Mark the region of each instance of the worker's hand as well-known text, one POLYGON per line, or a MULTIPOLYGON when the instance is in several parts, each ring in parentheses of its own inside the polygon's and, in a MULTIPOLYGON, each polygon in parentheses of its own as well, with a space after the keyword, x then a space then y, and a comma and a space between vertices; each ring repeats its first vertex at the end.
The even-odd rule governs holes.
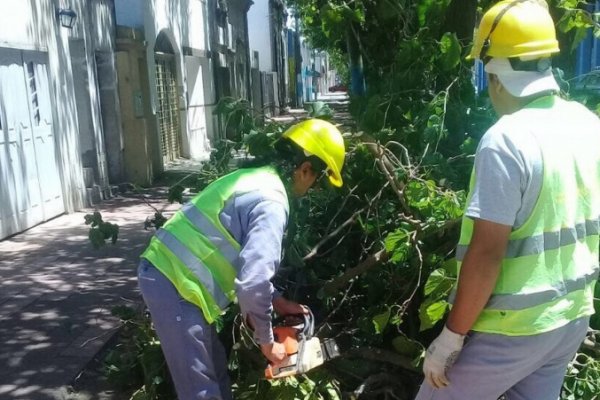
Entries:
POLYGON ((427 382, 432 386, 439 389, 448 385, 449 383, 446 373, 455 362, 463 346, 465 336, 453 332, 445 326, 440 335, 433 341, 427 350, 423 367, 423 371, 427 382))
POLYGON ((282 343, 276 342, 265 344, 261 344, 260 347, 263 354, 269 361, 271 364, 276 365, 280 363, 287 358, 287 353, 286 355, 285 347, 282 343))
POLYGON ((280 316, 284 316, 294 314, 309 314, 309 309, 305 306, 292 301, 286 299, 282 296, 277 296, 272 302, 274 311, 280 316))

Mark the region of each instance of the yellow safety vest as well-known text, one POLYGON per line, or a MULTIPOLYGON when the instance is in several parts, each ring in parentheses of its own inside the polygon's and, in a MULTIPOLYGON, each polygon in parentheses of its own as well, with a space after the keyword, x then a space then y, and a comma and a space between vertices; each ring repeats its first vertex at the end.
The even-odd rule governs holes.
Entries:
MULTIPOLYGON (((531 124, 537 124, 533 133, 540 146, 543 162, 543 180, 538 200, 530 216, 522 226, 512 231, 496 285, 488 302, 472 329, 476 331, 514 336, 539 334, 561 327, 571 321, 594 313, 593 298, 595 285, 598 275, 599 251, 600 183, 600 143, 597 119, 581 105, 550 96, 539 99, 509 117, 515 128, 521 130, 531 124), (573 130, 584 129, 592 133, 589 143, 577 143, 565 134, 565 126, 552 126, 551 122, 543 120, 545 115, 556 115, 564 121, 578 121, 582 125, 568 126, 573 130)), ((473 220, 464 216, 457 252, 457 260, 459 269, 473 233, 473 220)), ((471 188, 475 182, 474 173, 471 179, 471 188)))
POLYGON ((275 170, 271 166, 262 168, 240 169, 219 179, 212 183, 183 207, 158 231, 141 257, 147 259, 170 280, 183 298, 201 308, 207 321, 213 324, 235 298, 234 281, 238 273, 237 262, 241 247, 222 224, 219 217, 229 199, 241 194, 257 190, 280 201, 289 209, 288 199, 284 185, 275 170))

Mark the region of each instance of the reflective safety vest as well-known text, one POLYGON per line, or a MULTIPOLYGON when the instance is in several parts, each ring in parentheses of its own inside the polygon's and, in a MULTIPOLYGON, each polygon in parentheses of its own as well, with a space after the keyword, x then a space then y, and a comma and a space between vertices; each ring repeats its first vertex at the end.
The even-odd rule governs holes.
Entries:
POLYGON ((201 308, 206 319, 210 323, 216 321, 230 303, 235 300, 234 281, 238 273, 238 259, 241 247, 223 225, 219 217, 228 201, 241 194, 258 190, 266 197, 281 202, 289 210, 289 205, 285 187, 275 170, 271 167, 240 169, 219 179, 212 183, 183 207, 158 231, 141 257, 147 259, 170 280, 183 298, 201 308))
MULTIPOLYGON (((512 231, 496 285, 489 300, 472 329, 476 331, 514 336, 533 335, 556 329, 576 319, 594 313, 593 298, 595 285, 598 275, 599 250, 600 184, 600 124, 595 116, 581 105, 550 96, 536 100, 525 108, 509 116, 507 130, 512 126, 526 134, 531 132, 540 146, 543 162, 543 180, 539 197, 531 214, 524 224, 512 231), (527 128, 535 123, 535 129, 527 128)), ((464 216, 456 257, 459 270, 473 233, 473 220, 464 216)), ((472 188, 476 177, 474 173, 470 181, 472 188)))

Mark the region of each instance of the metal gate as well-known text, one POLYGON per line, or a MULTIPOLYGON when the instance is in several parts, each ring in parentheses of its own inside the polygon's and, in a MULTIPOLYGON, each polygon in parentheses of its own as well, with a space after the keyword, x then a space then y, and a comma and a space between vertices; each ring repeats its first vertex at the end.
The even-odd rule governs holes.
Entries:
POLYGON ((22 51, 10 49, 0 49, 0 239, 29 228, 64 212, 61 182, 57 164, 46 56, 40 53, 22 51))
POLYGON ((177 87, 176 67, 175 58, 173 54, 156 53, 156 66, 157 98, 158 102, 157 113, 163 160, 164 163, 174 160, 181 157, 181 134, 177 87))

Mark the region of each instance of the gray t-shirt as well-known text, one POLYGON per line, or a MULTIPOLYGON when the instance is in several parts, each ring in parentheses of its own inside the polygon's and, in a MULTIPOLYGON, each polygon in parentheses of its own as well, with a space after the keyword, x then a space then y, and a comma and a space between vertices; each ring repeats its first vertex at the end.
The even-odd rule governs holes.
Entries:
POLYGON ((468 217, 486 220, 518 228, 527 222, 538 200, 544 179, 543 158, 539 141, 550 136, 557 146, 564 150, 564 157, 581 157, 596 161, 600 147, 600 122, 597 116, 579 103, 567 101, 555 97, 538 99, 529 109, 524 109, 503 117, 484 135, 478 148, 475 159, 475 184, 471 191, 471 198, 467 206, 466 213, 468 217))
POLYGON ((530 126, 517 127, 510 123, 510 116, 502 118, 485 133, 478 147, 475 158, 475 184, 471 189, 471 199, 467 206, 466 213, 468 217, 481 219, 505 225, 513 226, 515 230, 523 225, 531 214, 539 196, 543 179, 543 161, 541 151, 535 138, 531 133, 535 126, 534 120, 530 126))

